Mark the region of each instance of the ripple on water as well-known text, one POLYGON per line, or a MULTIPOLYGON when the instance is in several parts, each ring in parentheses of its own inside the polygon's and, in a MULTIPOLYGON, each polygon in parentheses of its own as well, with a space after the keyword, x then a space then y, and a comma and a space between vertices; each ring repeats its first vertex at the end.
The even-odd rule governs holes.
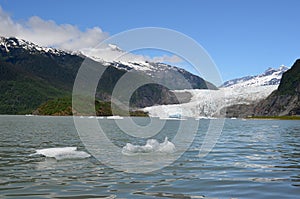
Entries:
MULTIPOLYGON (((0 116, 0 187, 1 197, 8 198, 26 197, 31 198, 176 198, 275 198, 279 196, 286 198, 297 198, 300 194, 300 130, 300 123, 293 121, 249 121, 233 120, 223 128, 223 132, 212 152, 203 158, 197 157, 209 120, 200 120, 201 124, 198 134, 189 150, 175 162, 161 170, 143 174, 131 174, 115 170, 104 165, 92 157, 71 159, 65 158, 60 160, 53 158, 37 155, 31 156, 39 149, 74 147, 69 154, 85 151, 73 124, 72 118, 64 117, 33 117, 11 116, 0 116)), ((133 144, 134 139, 120 133, 112 120, 100 120, 104 123, 107 122, 107 126, 114 131, 110 134, 121 149, 129 142, 133 144)), ((174 127, 175 123, 167 121, 168 131, 174 127)), ((173 137, 167 134, 153 139, 162 140, 164 136, 173 137)), ((142 140, 137 143, 142 147, 146 140, 142 140)))

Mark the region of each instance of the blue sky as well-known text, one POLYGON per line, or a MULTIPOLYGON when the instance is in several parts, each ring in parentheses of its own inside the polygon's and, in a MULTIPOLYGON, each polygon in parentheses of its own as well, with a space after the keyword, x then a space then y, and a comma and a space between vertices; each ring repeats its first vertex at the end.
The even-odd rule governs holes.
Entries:
POLYGON ((291 66, 299 56, 300 50, 300 21, 299 14, 300 0, 294 0, 181 0, 154 0, 148 1, 144 0, 88 0, 82 1, 62 0, 28 0, 24 1, 16 0, 0 0, 0 6, 16 23, 25 23, 31 16, 37 16, 44 20, 53 20, 57 25, 64 24, 71 24, 83 32, 90 28, 99 27, 104 32, 111 35, 130 29, 150 26, 168 28, 184 33, 195 40, 206 49, 218 67, 224 81, 241 76, 258 74, 262 72, 268 67, 278 67, 282 64, 291 66))

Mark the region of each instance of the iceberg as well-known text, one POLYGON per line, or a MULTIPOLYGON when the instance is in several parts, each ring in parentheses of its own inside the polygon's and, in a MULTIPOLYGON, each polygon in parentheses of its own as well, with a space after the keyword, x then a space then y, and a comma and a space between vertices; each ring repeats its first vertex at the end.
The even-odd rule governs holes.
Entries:
POLYGON ((82 159, 90 157, 91 155, 83 151, 77 151, 77 147, 62 147, 60 148, 50 148, 40 149, 36 150, 36 153, 31 155, 42 155, 46 157, 54 158, 58 160, 71 159, 82 159))
POLYGON ((117 120, 118 119, 123 119, 125 118, 117 115, 112 115, 114 116, 108 116, 107 119, 117 120))
POLYGON ((122 152, 125 155, 131 155, 144 154, 163 153, 167 154, 174 153, 176 150, 175 146, 172 142, 168 141, 168 139, 166 136, 164 142, 160 143, 155 139, 148 139, 145 145, 141 146, 142 145, 134 145, 130 143, 128 143, 123 147, 122 152))

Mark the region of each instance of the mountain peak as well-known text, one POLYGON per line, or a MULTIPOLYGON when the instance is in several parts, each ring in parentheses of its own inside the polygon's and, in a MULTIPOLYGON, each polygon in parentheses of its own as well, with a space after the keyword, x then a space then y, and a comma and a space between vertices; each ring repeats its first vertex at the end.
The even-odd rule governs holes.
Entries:
POLYGON ((283 65, 282 65, 277 69, 275 69, 270 67, 261 74, 260 75, 250 76, 246 76, 244 77, 231 80, 225 82, 221 87, 245 87, 250 86, 255 87, 260 86, 275 85, 279 85, 281 78, 283 73, 287 71, 289 68, 283 65))
POLYGON ((275 73, 278 73, 278 75, 282 75, 282 73, 286 72, 289 68, 283 65, 282 65, 277 69, 273 69, 275 68, 270 67, 262 74, 259 76, 266 76, 271 75, 275 73))
POLYGON ((111 48, 109 49, 113 51, 124 52, 120 47, 115 44, 108 44, 108 47, 111 48))
POLYGON ((15 37, 6 37, 0 36, 0 49, 5 49, 6 52, 9 53, 11 49, 21 49, 28 50, 31 54, 40 53, 50 53, 58 55, 66 54, 66 52, 62 50, 54 49, 56 48, 46 47, 42 47, 31 42, 15 37))
POLYGON ((285 72, 290 68, 284 65, 281 65, 279 68, 280 71, 283 71, 285 72))

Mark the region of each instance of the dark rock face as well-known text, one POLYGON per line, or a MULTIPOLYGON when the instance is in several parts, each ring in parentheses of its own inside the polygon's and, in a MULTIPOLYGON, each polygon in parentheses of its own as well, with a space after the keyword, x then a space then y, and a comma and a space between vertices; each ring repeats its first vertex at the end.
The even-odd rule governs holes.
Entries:
POLYGON ((300 60, 297 60, 291 68, 291 69, 284 73, 281 80, 277 90, 272 93, 265 99, 255 104, 245 105, 247 104, 234 105, 226 108, 226 117, 236 117, 259 116, 273 116, 296 115, 300 115, 300 60))
POLYGON ((223 109, 223 113, 225 112, 226 117, 237 117, 260 116, 273 116, 296 115, 300 115, 300 60, 297 60, 291 68, 283 74, 283 75, 278 88, 265 99, 255 104, 240 104, 227 107, 223 109))
POLYGON ((282 77, 281 81, 277 90, 275 91, 269 96, 264 100, 257 104, 254 109, 254 115, 259 116, 273 116, 292 115, 299 114, 300 106, 300 60, 297 60, 291 68, 291 69, 284 73, 282 77))
POLYGON ((300 105, 299 100, 299 95, 277 95, 276 91, 273 93, 266 99, 257 104, 254 109, 254 115, 259 116, 275 116, 290 115, 294 115, 293 110, 295 109, 299 109, 300 105))
POLYGON ((253 110, 255 105, 253 104, 238 104, 234 105, 221 109, 221 115, 224 115, 225 117, 232 118, 232 117, 239 118, 245 118, 253 115, 253 110))

